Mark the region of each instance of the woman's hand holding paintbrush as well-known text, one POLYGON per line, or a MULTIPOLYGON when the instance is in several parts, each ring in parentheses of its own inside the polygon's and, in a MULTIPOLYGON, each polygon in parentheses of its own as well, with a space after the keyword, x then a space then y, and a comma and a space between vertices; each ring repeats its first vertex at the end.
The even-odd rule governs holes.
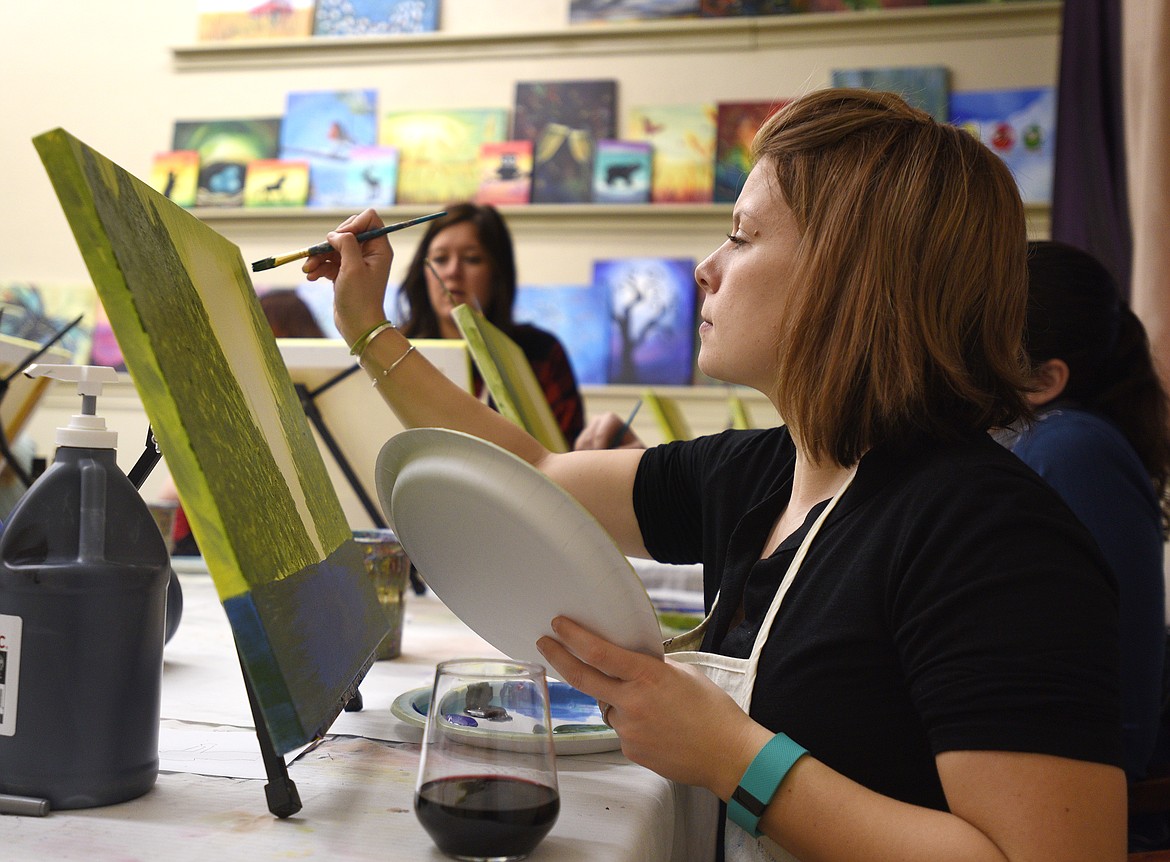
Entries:
POLYGON ((361 243, 362 234, 382 228, 383 224, 375 210, 368 209, 347 219, 327 235, 329 250, 307 258, 301 268, 309 282, 324 278, 334 283, 334 318, 340 334, 350 344, 363 333, 386 318, 384 309, 386 285, 383 273, 388 273, 393 257, 393 250, 384 235, 361 243), (343 255, 351 243, 359 249, 361 255, 343 255), (349 277, 339 282, 344 258, 349 277), (361 270, 370 277, 360 277, 361 270))
MULTIPOLYGON (((336 250, 328 241, 303 249, 253 262, 252 267, 253 272, 264 271, 292 261, 327 254, 336 250)), ((444 216, 447 212, 443 211, 386 226, 380 225, 376 228, 372 228, 357 235, 358 242, 363 243, 390 233, 444 216)), ((342 225, 340 230, 357 216, 355 216, 342 225)))
POLYGON ((632 423, 641 405, 640 398, 635 404, 629 416, 624 420, 615 413, 609 412, 596 416, 588 422, 574 443, 574 450, 615 449, 619 448, 638 449, 646 448, 644 443, 632 430, 632 423))

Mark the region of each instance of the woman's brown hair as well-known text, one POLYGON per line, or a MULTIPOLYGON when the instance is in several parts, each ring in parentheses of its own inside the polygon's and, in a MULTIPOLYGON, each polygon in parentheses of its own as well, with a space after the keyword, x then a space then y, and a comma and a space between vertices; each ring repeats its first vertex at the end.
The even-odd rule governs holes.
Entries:
POLYGON ((485 318, 505 332, 511 332, 514 326, 513 309, 516 291, 516 271, 513 245, 510 232, 502 217, 493 206, 462 202, 446 206, 446 215, 430 222, 411 262, 398 292, 397 301, 400 322, 398 328, 409 338, 440 338, 438 319, 427 294, 426 261, 433 239, 444 229, 468 221, 475 227, 477 238, 491 261, 492 276, 489 300, 483 310, 485 318))
POLYGON ((763 125, 754 142, 754 156, 772 171, 801 231, 793 293, 778 347, 777 406, 812 458, 850 466, 875 445, 952 437, 1003 425, 1030 414, 1022 393, 1028 379, 1022 343, 1027 295, 1026 236, 1023 208, 1014 179, 1002 161, 966 132, 937 122, 891 93, 829 88, 810 93, 777 112, 763 125))

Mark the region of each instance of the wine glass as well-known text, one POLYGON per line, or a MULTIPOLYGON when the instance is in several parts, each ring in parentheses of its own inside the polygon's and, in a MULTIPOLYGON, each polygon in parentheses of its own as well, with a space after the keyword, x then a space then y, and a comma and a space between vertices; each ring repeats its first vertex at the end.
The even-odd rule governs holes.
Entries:
POLYGON ((551 829, 560 811, 546 677, 542 665, 501 659, 457 659, 438 663, 427 716, 415 798, 416 815, 441 852, 456 859, 502 862, 526 857, 551 829))

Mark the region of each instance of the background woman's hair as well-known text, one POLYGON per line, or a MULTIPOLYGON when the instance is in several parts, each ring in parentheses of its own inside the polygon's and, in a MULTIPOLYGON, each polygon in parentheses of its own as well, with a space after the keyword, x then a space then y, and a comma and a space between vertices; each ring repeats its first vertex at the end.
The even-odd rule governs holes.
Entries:
POLYGON ((492 276, 489 301, 483 309, 486 318, 505 332, 510 332, 514 325, 512 315, 516 289, 516 271, 513 245, 509 229, 497 210, 491 206, 464 202, 446 206, 447 215, 429 223, 398 291, 397 300, 400 323, 398 328, 409 338, 436 338, 440 336, 438 321, 427 292, 426 261, 432 241, 443 229, 465 222, 473 223, 478 238, 490 260, 492 276))
POLYGON ((1034 369, 1051 359, 1062 359, 1069 368, 1069 381, 1059 397, 1109 418, 1131 443, 1151 477, 1163 509, 1164 521, 1170 522, 1170 500, 1166 499, 1170 474, 1170 405, 1152 357, 1145 328, 1121 296, 1109 271, 1089 253, 1068 245, 1047 240, 1029 243, 1029 298, 1027 315, 1026 348, 1034 369))
POLYGON ((259 302, 273 332, 276 337, 296 337, 323 338, 325 335, 307 303, 292 289, 279 289, 266 292, 259 297, 259 302))
POLYGON ((917 437, 951 438, 1011 422, 1030 413, 1022 392, 1028 376, 1022 344, 1026 299, 1026 234, 1023 210, 1016 184, 1005 164, 968 133, 941 123, 889 93, 827 88, 801 97, 771 116, 755 138, 754 155, 771 169, 801 231, 792 285, 775 286, 790 295, 778 352, 777 406, 813 457, 849 465, 876 444, 904 443, 917 437))

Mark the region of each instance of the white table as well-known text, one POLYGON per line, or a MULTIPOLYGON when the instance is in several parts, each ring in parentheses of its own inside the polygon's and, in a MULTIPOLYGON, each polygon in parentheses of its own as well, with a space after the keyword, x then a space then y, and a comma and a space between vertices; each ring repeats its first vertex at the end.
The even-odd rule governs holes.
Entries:
MULTIPOLYGON (((230 860, 444 860, 417 821, 412 808, 421 730, 392 717, 389 704, 402 692, 430 683, 436 661, 461 656, 499 655, 430 595, 421 597, 408 591, 402 657, 375 663, 360 687, 365 707, 361 713, 341 713, 328 738, 288 767, 304 806, 299 813, 283 821, 268 813, 262 779, 213 777, 185 772, 163 772, 149 794, 120 805, 51 813, 48 817, 0 817, 0 860, 15 862, 30 860, 84 860, 88 862, 147 860, 226 862, 230 860)), ((625 860, 645 862, 674 859, 684 848, 673 848, 673 790, 663 778, 625 760, 619 752, 557 757, 562 810, 552 831, 529 859, 535 860, 625 860)), ((208 575, 185 570, 181 575, 185 608, 179 630, 165 649, 162 700, 163 728, 225 732, 238 741, 253 724, 228 623, 208 575)))

